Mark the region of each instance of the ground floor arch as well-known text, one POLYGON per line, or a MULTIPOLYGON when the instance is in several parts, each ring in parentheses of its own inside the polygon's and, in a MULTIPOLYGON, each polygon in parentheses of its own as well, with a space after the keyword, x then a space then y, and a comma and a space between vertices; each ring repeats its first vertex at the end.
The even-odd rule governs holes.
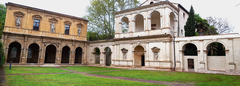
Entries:
POLYGON ((34 44, 36 43, 32 44, 28 47, 27 61, 27 63, 38 63, 39 49, 39 48, 38 44, 34 44))
POLYGON ((83 54, 82 49, 83 48, 79 47, 77 49, 76 47, 75 54, 75 63, 79 63, 82 64, 82 52, 83 54))
POLYGON ((228 59, 226 56, 225 47, 222 43, 216 42, 212 42, 214 43, 210 43, 207 47, 207 62, 208 70, 224 70, 228 69, 226 67, 226 59, 228 59))
POLYGON ((100 64, 100 49, 99 48, 95 48, 94 50, 95 58, 95 64, 100 64))
POLYGON ((134 53, 134 65, 137 66, 142 67, 140 66, 145 66, 145 56, 144 52, 145 54, 144 50, 145 51, 143 47, 141 46, 137 46, 136 48, 135 46, 134 53))
POLYGON ((66 47, 63 47, 62 52, 62 56, 61 63, 69 63, 70 55, 70 48, 68 46, 64 46, 66 47))
POLYGON ((111 56, 112 52, 110 48, 108 47, 104 49, 105 51, 105 57, 106 61, 105 59, 105 64, 106 66, 110 66, 111 64, 111 56))
POLYGON ((9 62, 12 61, 12 63, 19 63, 20 62, 21 48, 21 44, 17 42, 12 42, 9 46, 7 58, 7 63, 11 63, 9 62))
POLYGON ((49 45, 48 47, 47 45, 45 56, 45 63, 55 63, 56 55, 56 47, 53 45, 49 45))
POLYGON ((197 56, 198 54, 197 50, 198 50, 196 46, 197 45, 191 44, 193 43, 189 43, 183 46, 184 56, 197 56))

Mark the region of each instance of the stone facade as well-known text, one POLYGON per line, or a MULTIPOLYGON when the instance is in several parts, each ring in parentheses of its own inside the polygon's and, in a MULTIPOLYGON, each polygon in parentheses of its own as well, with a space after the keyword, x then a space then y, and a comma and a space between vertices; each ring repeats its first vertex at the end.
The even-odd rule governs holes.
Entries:
POLYGON ((5 49, 6 61, 8 64, 11 60, 14 63, 27 64, 28 62, 33 63, 27 60, 36 57, 34 63, 43 64, 46 62, 46 58, 50 56, 54 58, 48 59, 50 63, 61 64, 63 58, 67 58, 67 63, 73 64, 77 61, 74 60, 82 60, 76 62, 81 63, 86 63, 86 56, 87 54, 83 52, 87 50, 87 42, 86 44, 87 37, 87 26, 88 20, 81 18, 53 12, 21 5, 13 3, 6 3, 7 11, 6 20, 3 37, 2 41, 3 41, 5 45, 5 49), (47 50, 47 46, 53 46, 54 49, 47 50), (20 25, 16 24, 17 19, 20 19, 20 25), (37 28, 35 30, 36 21, 39 21, 37 28), (81 30, 80 36, 78 33, 79 27, 81 30), (65 29, 68 28, 64 25, 69 25, 68 30, 65 29), (53 27, 55 31, 50 31, 53 27), (77 53, 76 50, 79 48, 80 49, 77 53), (52 22, 55 24, 51 27, 52 22), (17 56, 13 55, 17 52, 17 56), (74 58, 76 54, 78 57, 74 58), (47 53, 51 51, 53 53, 47 53), (32 44, 33 48, 30 47, 32 44), (66 51, 67 53, 69 55, 66 55, 66 51), (66 49, 62 48, 66 47, 66 49), (65 49, 65 55, 64 51, 65 49))
POLYGON ((162 70, 170 70, 175 69, 178 71, 192 71, 204 73, 214 73, 240 75, 240 69, 239 46, 240 38, 239 34, 232 34, 218 35, 204 36, 184 37, 184 26, 186 23, 188 16, 188 12, 184 7, 177 3, 173 3, 168 1, 154 0, 148 0, 136 8, 122 11, 115 14, 115 38, 111 40, 93 41, 86 41, 87 31, 87 20, 80 18, 29 7, 11 3, 7 3, 7 15, 3 37, 2 41, 4 42, 5 46, 6 62, 14 61, 14 63, 25 64, 35 63, 39 65, 52 64, 61 65, 67 62, 67 65, 80 63, 81 64, 101 66, 123 67, 140 68, 150 68, 162 70), (213 44, 219 44, 221 49, 223 49, 219 55, 214 55, 215 51, 210 50, 214 48, 210 46, 213 44), (33 31, 34 19, 40 20, 40 26, 38 31, 34 30, 33 31), (190 55, 185 52, 188 48, 187 48, 190 44, 194 54, 190 55), (65 25, 69 25, 70 27, 69 34, 66 34, 65 25), (55 32, 51 32, 51 23, 54 23, 55 32), (19 26, 14 22, 20 17, 21 21, 19 26))

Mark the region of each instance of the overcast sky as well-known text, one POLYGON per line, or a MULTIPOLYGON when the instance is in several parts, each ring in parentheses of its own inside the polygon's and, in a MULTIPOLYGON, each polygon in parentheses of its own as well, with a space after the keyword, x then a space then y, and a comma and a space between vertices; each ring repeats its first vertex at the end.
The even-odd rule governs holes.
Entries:
MULTIPOLYGON (((179 3, 189 11, 191 5, 194 7, 195 13, 200 14, 201 18, 205 18, 210 16, 215 17, 227 18, 232 25, 235 26, 234 33, 240 33, 240 21, 239 23, 240 17, 240 5, 238 6, 236 5, 240 4, 240 0, 196 0, 169 0, 169 1, 177 3, 179 3)), ((0 3, 3 4, 8 3, 6 2, 11 2, 28 6, 38 8, 47 10, 61 13, 75 16, 79 17, 83 17, 86 14, 85 9, 86 11, 86 6, 89 6, 90 4, 90 0, 46 0, 0 0, 0 3)), ((141 3, 147 0, 140 0, 141 3)))

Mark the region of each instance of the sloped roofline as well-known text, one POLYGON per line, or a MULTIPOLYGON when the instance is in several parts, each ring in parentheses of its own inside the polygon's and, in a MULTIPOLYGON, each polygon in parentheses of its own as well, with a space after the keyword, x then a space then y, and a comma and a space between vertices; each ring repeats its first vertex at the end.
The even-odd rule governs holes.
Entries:
POLYGON ((164 4, 168 4, 172 6, 175 10, 179 11, 179 9, 170 2, 168 1, 160 1, 162 2, 151 4, 152 5, 141 6, 136 8, 123 10, 123 11, 116 12, 115 15, 127 12, 138 10, 143 9, 147 7, 151 7, 160 5, 164 4))
POLYGON ((5 4, 7 5, 5 6, 14 6, 18 7, 32 10, 41 11, 47 13, 49 13, 62 16, 72 18, 81 20, 89 22, 87 19, 82 18, 74 16, 64 14, 50 11, 45 10, 37 8, 26 6, 14 3, 10 2, 9 2, 5 4))

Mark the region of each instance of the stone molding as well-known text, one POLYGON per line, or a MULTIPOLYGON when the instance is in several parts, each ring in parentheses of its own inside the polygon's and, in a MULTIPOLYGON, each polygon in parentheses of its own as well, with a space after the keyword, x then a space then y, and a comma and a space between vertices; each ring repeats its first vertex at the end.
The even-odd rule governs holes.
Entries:
POLYGON ((152 48, 152 52, 159 52, 160 50, 160 48, 154 47, 152 48))

